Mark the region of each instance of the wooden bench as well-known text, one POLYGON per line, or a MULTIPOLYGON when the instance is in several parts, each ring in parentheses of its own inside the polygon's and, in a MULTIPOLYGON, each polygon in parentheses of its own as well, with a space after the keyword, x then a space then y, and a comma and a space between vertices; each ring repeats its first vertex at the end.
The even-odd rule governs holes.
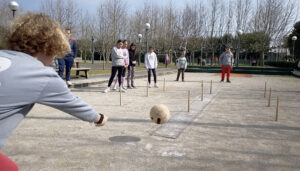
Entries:
POLYGON ((74 61, 75 67, 74 64, 71 70, 76 71, 76 77, 79 78, 80 76, 79 74, 82 70, 84 73, 84 75, 83 75, 87 80, 88 78, 88 71, 92 68, 81 68, 80 66, 80 62, 82 62, 82 59, 76 59, 76 57, 74 61))
POLYGON ((88 78, 88 71, 92 68, 73 68, 70 70, 76 71, 76 77, 79 78, 80 76, 79 74, 82 70, 84 73, 84 75, 83 75, 87 80, 88 78))

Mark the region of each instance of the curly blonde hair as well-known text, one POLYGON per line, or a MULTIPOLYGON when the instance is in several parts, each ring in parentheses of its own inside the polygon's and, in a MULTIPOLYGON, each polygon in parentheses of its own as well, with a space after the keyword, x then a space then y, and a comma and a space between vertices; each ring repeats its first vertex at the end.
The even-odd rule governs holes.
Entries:
POLYGON ((39 53, 45 53, 47 57, 55 57, 53 56, 61 57, 65 56, 70 50, 70 46, 67 38, 65 33, 59 23, 51 19, 50 17, 43 14, 25 13, 27 14, 21 15, 14 21, 6 36, 6 44, 8 49, 22 52, 28 54, 32 56, 36 55, 39 53))

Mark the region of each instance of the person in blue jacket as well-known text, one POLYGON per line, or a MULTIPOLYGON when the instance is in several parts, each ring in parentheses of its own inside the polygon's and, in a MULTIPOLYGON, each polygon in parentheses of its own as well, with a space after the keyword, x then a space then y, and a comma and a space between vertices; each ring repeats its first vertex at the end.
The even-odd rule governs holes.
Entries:
POLYGON ((67 36, 69 40, 69 43, 71 48, 71 52, 67 54, 64 58, 58 58, 59 69, 58 73, 61 78, 63 78, 64 68, 66 68, 66 82, 69 87, 70 85, 71 87, 72 83, 70 80, 70 72, 74 62, 75 57, 76 59, 77 53, 77 44, 75 38, 71 35, 71 31, 70 29, 66 29, 67 36))

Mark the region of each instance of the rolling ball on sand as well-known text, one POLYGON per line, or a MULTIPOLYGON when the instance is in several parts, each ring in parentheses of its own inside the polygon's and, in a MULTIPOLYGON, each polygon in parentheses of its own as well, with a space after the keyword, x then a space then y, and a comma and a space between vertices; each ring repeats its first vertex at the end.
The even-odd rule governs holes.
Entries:
POLYGON ((158 104, 154 106, 151 109, 150 113, 150 117, 153 122, 157 124, 163 124, 165 123, 169 120, 170 116, 170 112, 167 106, 162 104, 158 104))

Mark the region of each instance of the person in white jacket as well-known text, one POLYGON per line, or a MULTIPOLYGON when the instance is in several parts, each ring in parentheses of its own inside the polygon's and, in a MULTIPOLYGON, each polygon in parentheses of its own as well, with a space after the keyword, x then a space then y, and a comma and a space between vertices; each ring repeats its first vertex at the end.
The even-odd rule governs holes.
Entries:
POLYGON ((149 88, 151 87, 151 71, 152 71, 154 78, 154 87, 157 88, 158 88, 157 84, 156 75, 156 69, 158 65, 157 56, 154 52, 154 48, 152 47, 150 47, 148 53, 146 53, 145 58, 145 67, 146 67, 148 72, 148 76, 149 88))

